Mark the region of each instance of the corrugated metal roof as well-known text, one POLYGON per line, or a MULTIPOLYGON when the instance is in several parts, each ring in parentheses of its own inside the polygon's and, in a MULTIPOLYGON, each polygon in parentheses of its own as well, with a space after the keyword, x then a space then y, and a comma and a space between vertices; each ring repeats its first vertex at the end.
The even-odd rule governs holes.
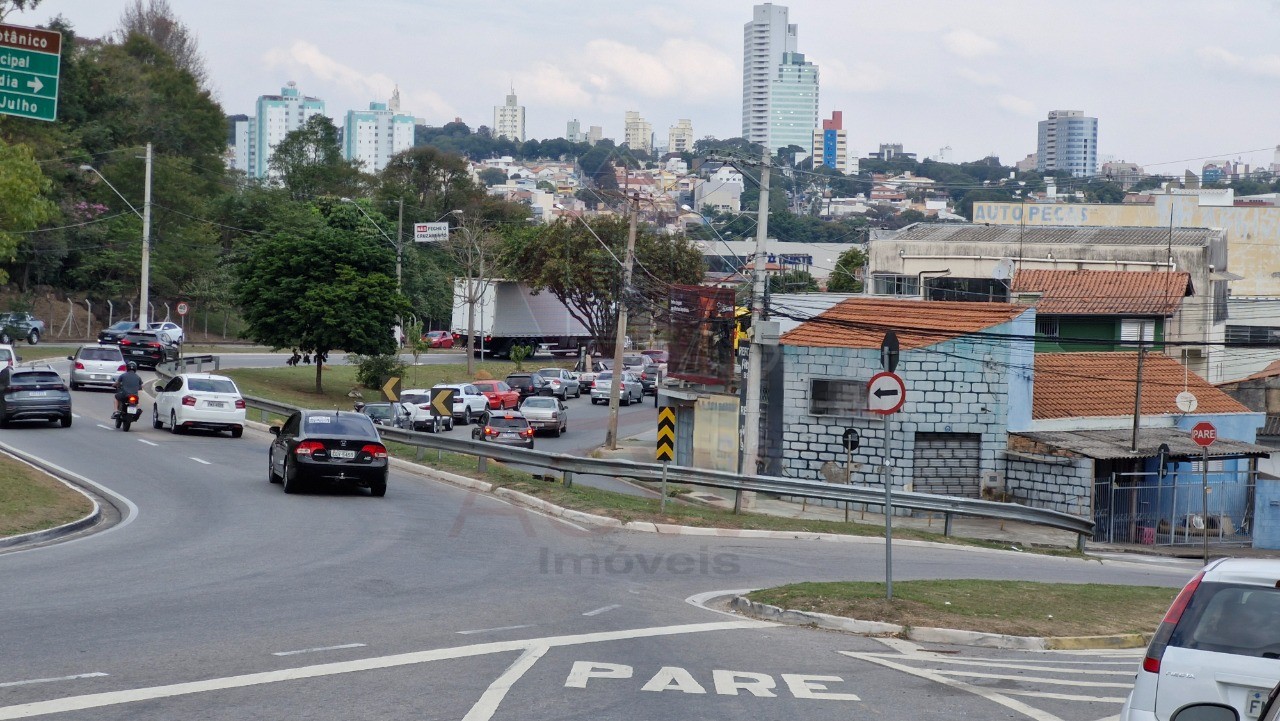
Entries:
MULTIPOLYGON (((1098 460, 1137 459, 1156 457, 1161 443, 1169 446, 1171 456, 1199 458, 1203 449, 1192 440, 1188 431, 1175 428, 1141 428, 1139 435, 1138 451, 1132 451, 1132 429, 1093 430, 1009 433, 1011 439, 1015 436, 1098 460)), ((1231 456, 1268 457, 1273 449, 1256 444, 1219 437, 1210 448, 1210 458, 1231 456)))
POLYGON ((991 243, 1008 243, 1076 245, 1138 245, 1202 247, 1221 234, 1221 230, 1206 228, 1174 228, 1171 235, 1170 228, 1098 226, 1094 227, 990 225, 919 223, 901 230, 892 240, 907 241, 991 243))
MULTIPOLYGON (((1103 352, 1036 354, 1033 399, 1033 419, 1091 417, 1111 417, 1133 415, 1138 353, 1103 352)), ((1198 401, 1197 414, 1246 413, 1252 412, 1238 401, 1194 373, 1189 372, 1175 359, 1157 352, 1148 352, 1144 361, 1141 410, 1143 415, 1181 415, 1174 399, 1184 388, 1194 394, 1198 401)))
POLYGON ((1040 270, 1029 269, 1016 271, 1010 290, 1015 293, 1039 292, 1043 295, 1036 304, 1037 315, 1132 315, 1171 316, 1180 308, 1183 297, 1193 294, 1190 274, 1185 272, 1156 271, 1040 270))
POLYGON ((887 330, 893 330, 899 339, 900 348, 904 350, 924 347, 999 325, 1029 311, 1030 307, 1001 303, 906 300, 866 296, 860 296, 847 299, 783 335, 780 343, 792 346, 860 348, 879 348, 887 330))

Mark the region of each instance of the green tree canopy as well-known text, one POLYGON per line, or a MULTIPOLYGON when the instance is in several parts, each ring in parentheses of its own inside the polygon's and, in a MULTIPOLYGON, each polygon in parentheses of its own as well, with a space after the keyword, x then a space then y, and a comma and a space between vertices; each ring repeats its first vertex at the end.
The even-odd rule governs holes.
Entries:
POLYGON ((839 256, 828 280, 827 287, 828 292, 841 293, 861 293, 863 289, 863 283, 861 279, 867 260, 866 254, 861 246, 851 246, 839 256))
MULTIPOLYGON (((50 181, 42 174, 30 148, 24 145, 9 145, 0 139, 0 260, 12 261, 20 241, 14 234, 33 230, 54 215, 57 209, 43 196, 50 186, 50 181)), ((8 273, 0 268, 0 285, 8 281, 8 273)))
POLYGON ((360 173, 354 164, 343 157, 338 140, 338 131, 329 118, 323 115, 314 115, 301 127, 288 133, 276 147, 269 163, 272 172, 278 176, 295 200, 313 199, 323 195, 354 196, 360 185, 360 173))

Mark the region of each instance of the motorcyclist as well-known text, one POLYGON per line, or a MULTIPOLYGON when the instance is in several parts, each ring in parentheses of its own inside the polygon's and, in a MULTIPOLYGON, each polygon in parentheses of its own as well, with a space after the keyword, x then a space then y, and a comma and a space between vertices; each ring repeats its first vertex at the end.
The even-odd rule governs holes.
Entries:
POLYGON ((117 414, 124 412, 126 401, 130 395, 136 396, 140 394, 143 384, 143 380, 137 373, 137 363, 130 360, 127 364, 127 371, 120 376, 115 383, 117 406, 117 414))

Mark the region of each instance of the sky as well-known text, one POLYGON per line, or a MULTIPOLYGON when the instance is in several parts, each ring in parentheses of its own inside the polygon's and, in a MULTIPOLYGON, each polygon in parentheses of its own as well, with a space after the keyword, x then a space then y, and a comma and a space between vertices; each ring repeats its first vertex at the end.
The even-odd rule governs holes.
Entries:
MULTIPOLYGON (((1280 0, 1074 0, 1065 3, 1036 0, 794 0, 784 4, 798 28, 798 50, 820 66, 820 115, 842 110, 851 147, 864 156, 884 142, 902 143, 908 152, 960 162, 995 154, 1009 166, 1035 150, 1036 122, 1055 109, 1077 109, 1099 118, 1099 158, 1137 162, 1153 173, 1179 173, 1209 160, 1236 159, 1267 166, 1280 139, 1280 49, 1280 0)), ((216 97, 228 114, 252 114, 255 100, 294 80, 302 93, 325 100, 327 114, 340 124, 347 110, 386 100, 398 84, 402 110, 436 126, 460 118, 473 128, 492 124, 493 110, 513 87, 526 112, 529 138, 564 137, 567 120, 602 126, 605 137, 622 138, 624 111, 637 110, 653 125, 660 144, 678 118, 691 118, 696 138, 740 136, 743 26, 751 17, 752 2, 733 0, 468 0, 168 0, 177 17, 197 34, 216 97)), ((97 37, 113 31, 127 0, 44 0, 35 10, 8 15, 8 24, 38 25, 61 13, 81 35, 97 37)))

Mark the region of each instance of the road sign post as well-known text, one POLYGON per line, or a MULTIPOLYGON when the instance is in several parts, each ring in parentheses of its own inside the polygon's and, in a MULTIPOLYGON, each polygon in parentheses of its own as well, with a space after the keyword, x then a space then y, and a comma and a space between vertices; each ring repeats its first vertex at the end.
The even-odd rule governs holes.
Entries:
MULTIPOLYGON (((867 390, 868 410, 884 416, 884 444, 882 468, 885 493, 884 511, 885 515, 886 565, 886 598, 892 601, 892 478, 890 470, 891 430, 889 416, 899 411, 904 406, 906 389, 903 379, 891 371, 887 370, 872 376, 868 383, 867 390)), ((892 333, 888 333, 882 346, 882 360, 887 366, 891 363, 896 366, 897 360, 896 338, 892 333), (890 353, 889 345, 894 346, 890 353)))
POLYGON ((1193 441, 1202 447, 1202 526, 1201 530, 1203 541, 1203 561, 1207 565, 1209 561, 1209 541, 1208 502, 1209 489, 1208 480, 1209 448, 1216 440, 1216 427, 1208 421, 1202 421, 1193 426, 1191 433, 1193 441))
POLYGON ((665 506, 667 498, 667 471, 669 463, 674 460, 676 417, 675 409, 671 407, 664 407, 659 409, 656 455, 656 460, 662 463, 661 494, 660 501, 660 512, 665 514, 665 506))
POLYGON ((59 32, 41 29, 0 24, 0 114, 10 115, 44 121, 56 121, 62 38, 59 32))
POLYGON ((184 302, 179 302, 176 307, 176 311, 179 316, 183 316, 187 315, 190 309, 188 303, 184 302))
MULTIPOLYGON (((852 485, 852 452, 858 448, 860 444, 860 437, 857 428, 850 428, 845 430, 843 437, 843 446, 846 452, 846 485, 852 485)), ((847 524, 850 519, 850 502, 846 501, 845 506, 844 520, 847 524)))

